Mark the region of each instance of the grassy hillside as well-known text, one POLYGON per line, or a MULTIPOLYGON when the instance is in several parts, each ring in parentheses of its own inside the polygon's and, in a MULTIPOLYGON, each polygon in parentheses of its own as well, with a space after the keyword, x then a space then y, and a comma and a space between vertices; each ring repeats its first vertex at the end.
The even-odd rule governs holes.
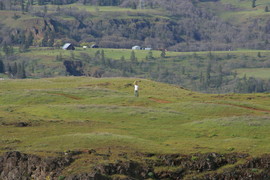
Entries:
POLYGON ((253 8, 250 0, 190 1, 192 0, 174 1, 169 3, 159 0, 150 0, 146 2, 145 8, 140 9, 139 4, 132 1, 122 1, 114 6, 108 6, 108 2, 98 7, 93 1, 86 3, 79 1, 75 1, 71 3, 64 3, 60 5, 52 1, 47 1, 40 5, 35 0, 31 5, 25 1, 14 1, 10 5, 10 1, 4 0, 1 4, 0 11, 1 26, 0 31, 0 42, 2 46, 5 42, 11 45, 27 46, 28 44, 36 46, 51 47, 68 42, 79 45, 83 43, 95 43, 104 48, 130 48, 135 45, 159 49, 164 48, 175 51, 194 51, 225 50, 241 48, 256 49, 269 49, 269 16, 265 9, 270 4, 265 0, 257 0, 253 8), (32 34, 34 38, 30 41, 25 40, 32 34))
POLYGON ((269 103, 270 98, 269 94, 251 94, 239 95, 235 94, 219 95, 210 95, 197 93, 173 86, 142 79, 140 79, 140 98, 133 97, 133 89, 131 85, 135 78, 120 78, 114 79, 110 78, 98 79, 82 77, 78 78, 72 77, 61 77, 35 80, 0 80, 0 99, 1 103, 0 110, 0 129, 1 133, 0 142, 1 152, 13 150, 39 154, 62 152, 69 150, 97 149, 102 150, 120 150, 124 152, 136 151, 145 152, 176 153, 213 152, 245 152, 258 155, 269 152, 270 148, 269 139, 269 103))

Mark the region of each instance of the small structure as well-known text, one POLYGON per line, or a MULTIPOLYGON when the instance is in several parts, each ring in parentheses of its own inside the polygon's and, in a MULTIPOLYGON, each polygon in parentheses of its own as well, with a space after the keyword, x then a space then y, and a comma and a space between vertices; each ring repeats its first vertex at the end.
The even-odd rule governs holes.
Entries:
POLYGON ((152 48, 145 48, 145 50, 152 50, 152 48))
POLYGON ((87 46, 83 46, 83 48, 84 50, 88 48, 87 46))
POLYGON ((67 43, 61 48, 64 50, 75 50, 75 48, 71 43, 67 43))
POLYGON ((91 48, 99 48, 99 46, 95 44, 91 45, 91 48))
POLYGON ((134 46, 133 45, 132 50, 140 50, 142 48, 139 46, 134 46))

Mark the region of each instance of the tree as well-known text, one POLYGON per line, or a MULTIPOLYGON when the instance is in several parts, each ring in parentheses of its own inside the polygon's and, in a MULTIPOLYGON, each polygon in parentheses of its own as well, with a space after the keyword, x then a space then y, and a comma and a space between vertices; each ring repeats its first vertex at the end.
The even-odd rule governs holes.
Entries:
POLYGON ((265 12, 269 12, 269 9, 267 5, 265 8, 265 12))
POLYGON ((106 65, 105 54, 103 48, 101 51, 101 63, 104 65, 106 65))
POLYGON ((4 2, 0 2, 0 10, 5 10, 5 6, 4 2))
POLYGON ((166 55, 165 49, 162 49, 162 51, 160 55, 163 59, 164 57, 165 59, 166 55))
POLYGON ((16 77, 21 79, 26 78, 26 75, 24 63, 19 63, 18 65, 17 74, 16 72, 16 77))
POLYGON ((18 67, 16 61, 11 68, 11 72, 12 76, 16 76, 18 71, 18 67))
POLYGON ((6 70, 9 75, 13 74, 12 73, 12 69, 9 63, 8 63, 6 67, 6 70))
POLYGON ((130 57, 130 59, 132 63, 136 63, 137 61, 137 59, 134 51, 132 51, 130 57))
POLYGON ((252 0, 252 8, 255 8, 256 6, 256 0, 252 0))
POLYGON ((210 85, 211 75, 211 69, 212 67, 210 62, 209 61, 206 71, 206 82, 208 87, 210 85))
POLYGON ((134 1, 131 5, 131 9, 137 9, 137 5, 134 1))
POLYGON ((4 53, 6 54, 4 55, 8 55, 6 56, 13 54, 13 47, 6 44, 8 43, 4 42, 3 48, 2 48, 4 53))
POLYGON ((24 0, 21 0, 21 11, 24 12, 25 10, 24 0))
POLYGON ((149 60, 154 59, 153 54, 154 53, 150 50, 148 53, 148 59, 151 59, 149 60))
POLYGON ((5 71, 4 63, 3 62, 1 58, 0 61, 0 73, 4 73, 5 71))
POLYGON ((3 48, 2 48, 4 53, 6 54, 4 55, 8 55, 9 53, 9 48, 6 42, 4 42, 3 48))
POLYGON ((42 40, 41 45, 43 47, 47 47, 48 45, 49 37, 48 36, 48 32, 45 32, 45 34, 42 40))
POLYGON ((38 0, 38 5, 44 5, 45 4, 45 0, 38 0))
POLYGON ((222 67, 223 66, 219 65, 218 70, 218 77, 216 86, 218 87, 222 87, 221 86, 223 82, 223 76, 222 67))

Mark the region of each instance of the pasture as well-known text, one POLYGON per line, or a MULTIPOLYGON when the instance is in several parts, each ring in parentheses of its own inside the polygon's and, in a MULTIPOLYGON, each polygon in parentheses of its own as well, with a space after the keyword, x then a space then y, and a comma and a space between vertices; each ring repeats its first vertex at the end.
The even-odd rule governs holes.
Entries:
POLYGON ((270 146, 269 142, 270 136, 268 132, 270 127, 269 118, 270 110, 269 106, 270 98, 269 94, 233 94, 221 95, 196 93, 179 87, 142 79, 126 78, 109 78, 99 79, 83 77, 59 77, 55 78, 16 80, 0 80, 0 125, 1 136, 0 141, 0 152, 15 150, 37 154, 52 154, 69 150, 97 149, 102 150, 110 149, 115 150, 120 149, 127 152, 133 151, 164 153, 176 153, 217 152, 221 153, 236 152, 243 152, 256 155, 270 152, 270 146), (140 80, 140 98, 134 98, 132 84, 134 80, 140 80))

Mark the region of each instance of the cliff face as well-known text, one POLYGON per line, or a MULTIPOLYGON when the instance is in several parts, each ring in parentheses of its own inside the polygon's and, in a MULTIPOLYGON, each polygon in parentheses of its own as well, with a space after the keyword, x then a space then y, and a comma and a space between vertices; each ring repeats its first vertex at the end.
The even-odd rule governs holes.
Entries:
MULTIPOLYGON (((116 160, 115 163, 109 163, 103 164, 100 162, 96 162, 94 168, 88 170, 88 172, 69 175, 65 176, 61 175, 62 170, 69 167, 78 157, 84 153, 92 153, 94 158, 101 156, 106 159, 110 159, 110 154, 99 154, 94 151, 79 151, 63 154, 59 157, 49 158, 43 158, 33 155, 26 154, 18 152, 6 152, 0 159, 0 179, 9 180, 48 179, 65 179, 69 180, 86 179, 95 179, 99 180, 116 179, 145 179, 149 178, 160 179, 209 179, 268 179, 270 176, 270 155, 264 155, 260 157, 254 158, 251 157, 246 154, 237 154, 235 153, 222 155, 215 153, 184 155, 177 154, 163 155, 147 154, 135 153, 142 161, 138 162, 133 160, 116 160)), ((122 154, 118 157, 129 156, 126 154, 122 154)))
POLYGON ((61 170, 72 162, 72 158, 68 157, 45 158, 42 158, 34 155, 30 155, 18 152, 7 152, 4 156, 0 157, 0 179, 6 180, 10 180, 33 179, 46 179, 47 176, 54 177, 56 177, 61 170))

